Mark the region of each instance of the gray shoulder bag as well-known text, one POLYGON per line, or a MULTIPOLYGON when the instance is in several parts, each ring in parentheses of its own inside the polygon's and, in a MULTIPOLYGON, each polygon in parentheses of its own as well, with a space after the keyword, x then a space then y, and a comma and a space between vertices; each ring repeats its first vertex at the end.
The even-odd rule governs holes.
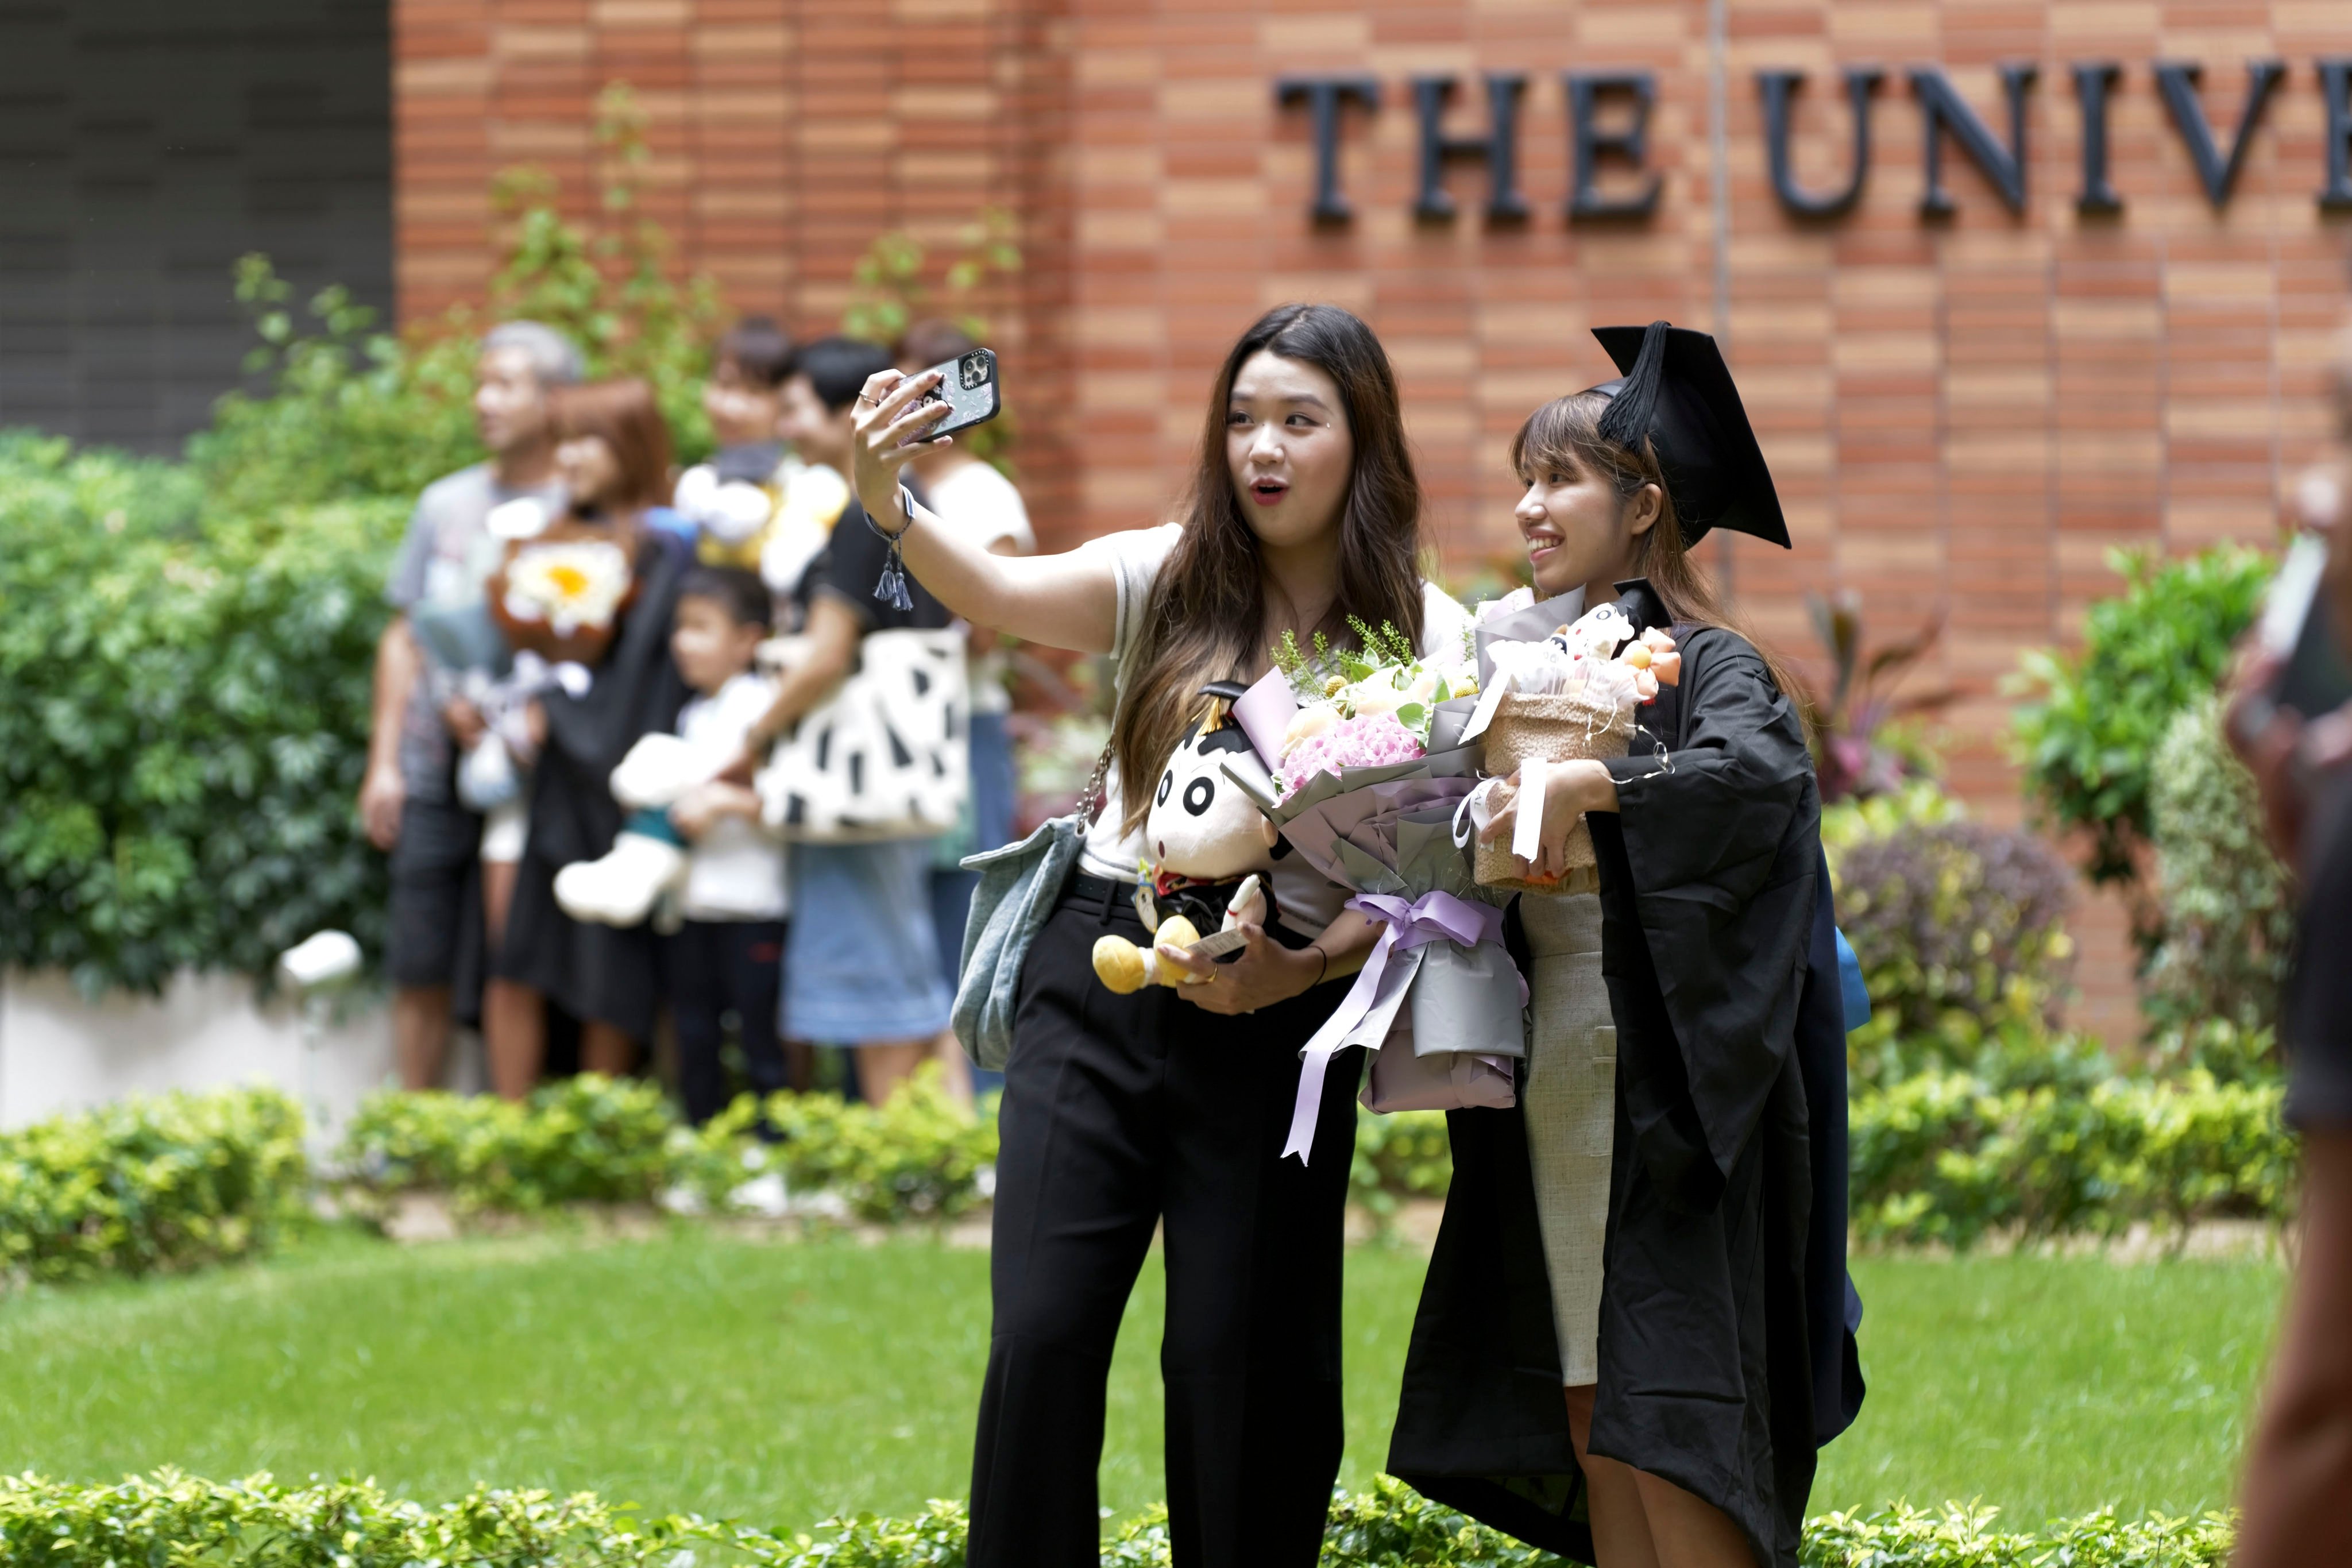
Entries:
POLYGON ((961 866, 979 873, 964 935, 950 1025, 974 1061, 982 1068, 1002 1069, 1009 1058, 1022 972, 1032 942, 1047 920, 1079 857, 1087 826, 1101 808, 1113 749, 1108 743, 1071 813, 1045 822, 1023 841, 966 858, 961 866))

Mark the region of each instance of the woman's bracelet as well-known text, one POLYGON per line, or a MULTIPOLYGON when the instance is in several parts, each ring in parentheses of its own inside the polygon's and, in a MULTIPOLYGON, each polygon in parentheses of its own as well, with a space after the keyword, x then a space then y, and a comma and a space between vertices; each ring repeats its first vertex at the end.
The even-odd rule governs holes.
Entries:
POLYGON ((914 502, 910 492, 903 483, 898 488, 905 523, 896 533, 885 530, 870 512, 861 508, 868 528, 887 545, 885 562, 872 597, 903 613, 914 608, 902 556, 904 536, 910 531, 914 519, 914 502))
POLYGON ((1310 989, 1321 984, 1328 973, 1328 951, 1322 949, 1318 942, 1309 943, 1309 949, 1318 954, 1319 962, 1318 974, 1314 982, 1310 983, 1310 989))

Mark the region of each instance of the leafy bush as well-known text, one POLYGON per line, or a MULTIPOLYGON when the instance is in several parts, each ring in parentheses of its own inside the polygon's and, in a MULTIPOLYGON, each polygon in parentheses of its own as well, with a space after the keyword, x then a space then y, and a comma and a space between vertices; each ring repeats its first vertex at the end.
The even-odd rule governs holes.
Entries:
POLYGON ((877 1224, 955 1218, 983 1200, 996 1149, 996 1125, 954 1105, 931 1072, 879 1109, 823 1094, 773 1096, 763 1108, 748 1097, 698 1131, 685 1125, 659 1085, 585 1075, 543 1087, 523 1104, 437 1092, 383 1091, 370 1097, 350 1125, 338 1157, 360 1192, 382 1199, 405 1190, 446 1192, 460 1212, 537 1213, 576 1203, 653 1203, 681 1188, 708 1208, 725 1209, 748 1176, 776 1169, 793 1192, 832 1192, 859 1219, 877 1224), (752 1137, 762 1114, 777 1142, 772 1148, 752 1137))
POLYGON ((2274 565, 2268 555, 2242 545, 2224 544, 2186 559, 2164 562, 2147 552, 2116 551, 2108 559, 2127 582, 2124 594, 2091 606, 2078 653, 2039 649, 2025 655, 2016 688, 2032 699, 2016 711, 2014 736, 2029 794, 2060 827, 2086 829, 2092 845, 2088 873, 2097 882, 2131 882, 2151 826, 2151 790, 2156 752, 2177 712, 2214 689, 2234 640, 2250 624, 2274 565))
POLYGON ((371 651, 381 626, 383 570, 404 509, 387 502, 348 502, 249 514, 205 510, 187 473, 173 467, 13 433, 0 443, 0 965, 67 968, 86 994, 113 988, 154 993, 182 966, 267 973, 280 950, 324 925, 344 926, 373 948, 383 930, 383 862, 360 836, 352 804, 364 766, 371 651))
POLYGON ((446 1190, 461 1211, 534 1213, 573 1203, 651 1203, 672 1181, 674 1135, 684 1131, 664 1089, 651 1082, 583 1074, 541 1087, 523 1103, 436 1091, 382 1091, 369 1097, 349 1126, 340 1155, 363 1188, 383 1194, 415 1189, 446 1190))
POLYGON ((185 1268, 264 1251, 302 1211, 308 1180, 299 1112, 289 1100, 271 1090, 247 1090, 124 1100, 97 1111, 55 1118, 0 1135, 0 1285, 11 1279, 50 1282, 185 1268))
POLYGON ((2161 896, 2161 938, 2142 977, 2143 1007, 2156 1027, 2161 1052, 2230 1077, 2259 1068, 2261 1051, 2275 1024, 2294 932, 2294 900, 2289 877, 2263 838, 2261 811, 2252 778, 2231 754, 2221 731, 2221 701, 2210 694, 2194 700, 2175 717, 2158 750, 2151 792, 2151 830, 2161 896))
MULTIPOLYGON (((0 1479, 0 1556, 25 1568, 114 1568, 125 1563, 199 1563, 222 1568, 293 1568, 297 1564, 479 1563, 557 1568, 666 1568, 702 1561, 737 1561, 761 1568, 957 1568, 963 1561, 967 1515, 961 1503, 936 1501, 910 1521, 859 1517, 825 1522, 813 1539, 684 1516, 647 1517, 593 1496, 483 1488, 437 1507, 390 1497, 371 1480, 284 1486, 265 1474, 233 1482, 207 1482, 168 1469, 111 1484, 54 1483, 31 1475, 0 1479)), ((1933 1514, 1901 1505, 1874 1513, 1829 1513, 1808 1522, 1801 1560, 1811 1568, 2018 1568, 2061 1562, 2072 1568, 2221 1568, 2234 1534, 2231 1516, 2120 1521, 2110 1510, 2053 1524, 2041 1533, 1998 1531, 1993 1509, 1951 1504, 1933 1514)), ((1401 1483, 1382 1477, 1370 1494, 1334 1494, 1319 1560, 1322 1568, 1529 1568, 1560 1562, 1424 1500, 1401 1483)), ((1127 1523, 1101 1549, 1103 1568, 1167 1568, 1172 1559, 1163 1507, 1127 1523)))
POLYGON ((2284 1217, 2298 1163, 2294 1140, 2280 1122, 2281 1090, 2274 1085, 2221 1084, 2200 1072, 2175 1080, 2110 1079, 2086 1091, 2045 1088, 1998 1090, 1966 1074, 1928 1074, 1854 1099, 1851 1110, 1851 1215, 1857 1235, 1880 1241, 1971 1244, 1996 1228, 2015 1227, 2026 1234, 2117 1233, 2142 1220, 2179 1228, 2196 1219, 2222 1216, 2284 1217))
POLYGON ((1892 1082, 1927 1068, 1968 1065, 2006 1078, 2018 1059, 2038 1060, 2058 1017, 2074 950, 2062 925, 2072 878, 2058 857, 2030 832, 2000 830, 1970 821, 1931 784, 1915 784, 1903 791, 1826 810, 1822 833, 1835 887, 1839 923, 1855 950, 1873 1004, 1873 1019, 1848 1037, 1853 1072, 1864 1081, 1892 1082))
POLYGON ((1362 1205, 1383 1229, 1406 1198, 1444 1198, 1449 1189, 1453 1169, 1447 1124, 1444 1111, 1410 1111, 1378 1116, 1360 1105, 1349 1184, 1350 1200, 1362 1205))

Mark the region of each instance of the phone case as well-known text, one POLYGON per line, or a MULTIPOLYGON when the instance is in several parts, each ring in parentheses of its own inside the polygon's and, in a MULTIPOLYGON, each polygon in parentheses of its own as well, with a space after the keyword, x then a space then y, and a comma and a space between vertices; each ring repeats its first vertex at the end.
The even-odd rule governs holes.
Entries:
POLYGON ((969 428, 992 419, 1000 411, 996 356, 987 348, 978 348, 958 358, 931 368, 942 376, 939 387, 922 399, 923 403, 945 402, 951 412, 929 428, 927 435, 933 437, 969 428))

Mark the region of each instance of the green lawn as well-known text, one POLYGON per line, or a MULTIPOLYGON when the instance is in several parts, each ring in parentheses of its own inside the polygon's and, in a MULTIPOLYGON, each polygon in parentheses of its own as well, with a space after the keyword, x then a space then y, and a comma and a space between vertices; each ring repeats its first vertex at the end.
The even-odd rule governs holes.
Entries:
MULTIPOLYGON (((444 1498, 480 1479, 570 1489, 796 1529, 841 1510, 898 1510, 963 1490, 986 1329, 987 1257, 919 1243, 763 1245, 685 1230, 650 1242, 478 1241, 409 1249, 334 1237, 268 1265, 167 1281, 40 1294, 0 1304, 0 1469, 89 1479, 169 1464, 207 1475, 362 1473, 418 1498, 444 1498)), ((2202 1264, 2117 1268, 2095 1260, 1877 1260, 1856 1269, 1870 1309, 1864 1346, 1874 1393, 1860 1425, 1829 1451, 1813 1508, 1980 1496, 2023 1521, 2105 1503, 2179 1511, 2224 1502, 2250 1390, 2268 1343, 2280 1276, 2267 1266, 2202 1264)), ((1423 1264, 1412 1254, 1368 1247, 1349 1265, 1347 1484, 1360 1487, 1380 1464, 1423 1264)), ((1155 1334, 1162 1300, 1155 1258, 1126 1323, 1113 1380, 1103 1502, 1120 1516, 1161 1495, 1155 1334)))

